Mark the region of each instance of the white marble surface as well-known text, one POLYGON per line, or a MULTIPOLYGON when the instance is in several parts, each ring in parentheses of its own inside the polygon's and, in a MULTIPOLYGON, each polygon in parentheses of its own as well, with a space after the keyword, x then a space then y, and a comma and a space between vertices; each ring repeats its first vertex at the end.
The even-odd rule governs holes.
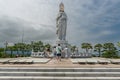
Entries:
POLYGON ((41 63, 46 63, 51 59, 43 58, 8 58, 4 59, 0 59, 1 64, 2 63, 8 61, 9 63, 20 62, 28 62, 41 63))

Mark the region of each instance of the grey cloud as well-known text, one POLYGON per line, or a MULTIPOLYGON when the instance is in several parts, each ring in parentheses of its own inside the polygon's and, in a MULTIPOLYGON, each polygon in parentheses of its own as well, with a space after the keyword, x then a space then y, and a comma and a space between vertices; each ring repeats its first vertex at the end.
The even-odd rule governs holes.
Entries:
POLYGON ((35 41, 43 40, 43 41, 47 39, 52 40, 56 39, 55 38, 54 32, 55 34, 54 30, 53 32, 51 28, 46 28, 50 26, 49 25, 43 26, 44 25, 40 25, 39 24, 40 28, 36 29, 27 22, 23 21, 21 21, 21 19, 16 18, 18 19, 11 17, 13 18, 9 17, 1 17, 0 20, 0 29, 1 27, 0 31, 0 35, 1 39, 0 37, 0 42, 3 43, 6 41, 14 43, 15 42, 21 42, 22 40, 22 36, 24 31, 24 40, 25 42, 29 42, 34 40, 35 41))
POLYGON ((71 34, 73 35, 69 35, 72 40, 70 41, 76 43, 78 43, 76 42, 80 43, 84 41, 89 42, 89 41, 93 43, 98 42, 106 42, 107 40, 113 42, 118 41, 116 40, 120 40, 119 39, 118 35, 115 35, 116 30, 118 33, 119 28, 114 26, 116 26, 116 24, 118 24, 117 26, 120 26, 119 21, 120 21, 119 16, 120 16, 119 12, 120 14, 120 9, 118 4, 120 4, 120 1, 118 0, 116 0, 114 3, 114 0, 86 0, 84 1, 82 1, 86 3, 83 3, 78 6, 73 5, 75 9, 72 10, 74 10, 73 13, 68 12, 70 16, 71 22, 69 26, 70 26, 71 32, 67 32, 70 34, 71 34), (110 37, 113 36, 117 36, 113 38, 110 37), (114 32, 113 30, 112 28, 114 28, 114 32), (71 15, 72 15, 74 16, 71 17, 71 15), (87 3, 86 1, 88 1, 87 3), (97 5, 96 3, 97 1, 97 5))
MULTIPOLYGON (((43 0, 18 0, 20 1, 14 0, 0 0, 0 16, 3 16, 1 17, 0 18, 0 37, 1 35, 0 41, 1 43, 5 41, 6 39, 10 41, 21 41, 22 33, 24 27, 24 41, 26 42, 28 41, 29 42, 32 40, 41 40, 54 43, 56 39, 56 33, 55 35, 56 29, 56 16, 58 12, 60 0, 54 0, 56 1, 50 0, 49 1, 43 0), (6 17, 2 15, 6 15, 8 17, 6 17), (7 3, 7 7, 6 5, 7 3)), ((67 34, 67 38, 70 43, 79 45, 81 45, 77 43, 81 43, 85 41, 94 43, 97 42, 103 42, 107 40, 115 41, 119 40, 118 36, 117 36, 119 33, 119 28, 116 26, 120 26, 120 10, 119 6, 120 2, 119 0, 74 0, 62 0, 65 6, 65 12, 67 13, 68 17, 68 23, 67 34), (110 38, 111 36, 115 36, 114 39, 110 38)))

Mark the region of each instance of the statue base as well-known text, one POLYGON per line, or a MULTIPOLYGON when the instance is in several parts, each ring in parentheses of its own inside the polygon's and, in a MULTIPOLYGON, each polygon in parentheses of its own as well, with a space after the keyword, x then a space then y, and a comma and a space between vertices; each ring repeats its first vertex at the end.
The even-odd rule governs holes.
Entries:
POLYGON ((60 46, 64 49, 67 45, 68 47, 68 41, 64 40, 57 40, 56 43, 56 45, 60 44, 60 46))
POLYGON ((61 48, 62 46, 63 51, 61 55, 62 58, 65 58, 67 54, 67 58, 69 58, 71 54, 70 46, 68 45, 68 41, 64 40, 57 40, 56 43, 56 45, 60 44, 61 48), (66 50, 64 53, 64 51, 67 46, 68 49, 66 54, 66 50))

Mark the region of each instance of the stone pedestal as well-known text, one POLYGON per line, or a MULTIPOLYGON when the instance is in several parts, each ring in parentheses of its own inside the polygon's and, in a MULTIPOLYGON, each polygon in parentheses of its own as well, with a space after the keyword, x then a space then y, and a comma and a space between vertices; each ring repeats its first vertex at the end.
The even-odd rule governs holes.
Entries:
POLYGON ((59 43, 63 50, 64 50, 67 45, 68 50, 67 53, 66 53, 63 52, 61 55, 62 58, 65 58, 66 55, 64 54, 67 54, 68 57, 70 57, 71 53, 70 49, 68 45, 68 41, 62 40, 57 40, 56 43, 57 46, 59 43))
POLYGON ((68 41, 62 40, 57 40, 56 43, 56 45, 60 44, 60 46, 64 49, 67 45, 68 47, 68 41))

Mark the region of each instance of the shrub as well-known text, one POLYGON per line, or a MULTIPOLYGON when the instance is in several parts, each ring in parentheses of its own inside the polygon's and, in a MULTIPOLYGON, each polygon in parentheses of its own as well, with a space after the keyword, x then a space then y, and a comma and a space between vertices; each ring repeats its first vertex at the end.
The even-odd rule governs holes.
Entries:
POLYGON ((111 51, 105 51, 102 55, 102 57, 109 58, 118 58, 119 57, 117 53, 117 51, 109 50, 111 51))

